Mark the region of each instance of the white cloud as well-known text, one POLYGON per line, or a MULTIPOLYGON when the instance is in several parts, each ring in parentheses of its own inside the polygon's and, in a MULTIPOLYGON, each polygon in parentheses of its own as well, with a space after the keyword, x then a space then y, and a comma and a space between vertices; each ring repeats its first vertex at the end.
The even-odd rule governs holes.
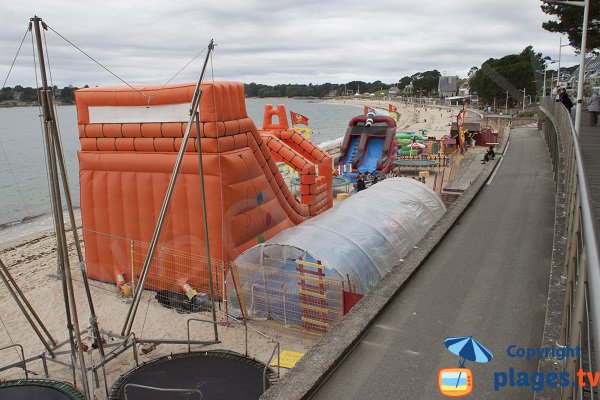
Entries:
MULTIPOLYGON (((519 52, 527 46, 554 58, 558 56, 558 36, 541 29, 541 23, 549 18, 540 11, 538 0, 510 0, 498 1, 462 0, 458 2, 443 0, 363 1, 321 0, 300 1, 282 0, 271 2, 254 0, 218 1, 167 1, 150 0, 106 1, 33 0, 4 4, 0 25, 0 77, 3 81, 30 17, 37 13, 53 28, 68 38, 130 83, 165 82, 213 38, 218 45, 213 58, 215 78, 268 83, 317 83, 356 80, 393 82, 406 75, 435 68, 445 73, 465 76, 471 66, 480 66, 486 59, 519 52)), ((72 48, 51 31, 46 33, 56 85, 117 84, 117 80, 72 48)), ((26 45, 7 85, 35 85, 30 40, 26 45)), ((198 58, 177 80, 196 80, 202 63, 198 58)), ((563 65, 572 65, 578 60, 566 47, 563 51, 563 65)))

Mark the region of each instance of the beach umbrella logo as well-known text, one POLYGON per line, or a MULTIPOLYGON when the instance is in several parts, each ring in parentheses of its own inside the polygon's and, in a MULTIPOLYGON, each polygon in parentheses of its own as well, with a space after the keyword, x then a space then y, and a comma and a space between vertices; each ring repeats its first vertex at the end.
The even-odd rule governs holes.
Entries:
POLYGON ((473 380, 472 373, 470 369, 465 368, 465 362, 469 361, 481 363, 486 363, 492 360, 493 356, 492 352, 471 336, 463 337, 449 337, 444 340, 445 347, 452 353, 460 357, 458 368, 446 368, 439 371, 438 378, 438 386, 442 395, 449 397, 461 397, 469 395, 472 391, 473 387, 473 380))

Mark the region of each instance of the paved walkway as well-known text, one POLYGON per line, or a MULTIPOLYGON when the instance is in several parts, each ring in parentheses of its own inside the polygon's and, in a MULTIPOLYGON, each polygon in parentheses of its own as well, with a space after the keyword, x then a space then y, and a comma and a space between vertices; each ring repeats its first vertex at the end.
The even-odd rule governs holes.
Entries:
POLYGON ((539 347, 542 340, 552 245, 554 208, 554 186, 550 161, 545 143, 536 129, 518 128, 511 131, 509 148, 497 173, 445 238, 376 321, 371 329, 313 397, 317 399, 442 399, 437 387, 438 369, 458 366, 459 359, 444 348, 443 341, 448 336, 475 336, 495 354, 494 360, 488 364, 467 363, 466 367, 473 369, 474 389, 471 399, 531 399, 534 393, 528 388, 505 388, 498 392, 493 389, 494 371, 508 371, 512 366, 517 371, 535 372, 538 360, 528 362, 506 356, 507 345, 514 344, 524 347, 539 347))

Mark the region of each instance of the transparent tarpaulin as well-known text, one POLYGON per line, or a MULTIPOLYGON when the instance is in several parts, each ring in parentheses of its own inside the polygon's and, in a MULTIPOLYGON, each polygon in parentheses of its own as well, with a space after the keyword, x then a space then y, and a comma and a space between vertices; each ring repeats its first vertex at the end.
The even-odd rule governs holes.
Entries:
MULTIPOLYGON (((259 287, 266 291, 272 286, 291 288, 298 285, 297 264, 293 261, 299 258, 312 262, 320 261, 324 266, 325 278, 354 282, 357 292, 367 293, 425 234, 445 212, 445 206, 435 192, 422 183, 409 178, 388 178, 358 193, 327 211, 296 226, 285 230, 263 243, 247 250, 236 259, 232 268, 237 277, 238 292, 254 293, 259 287), (284 275, 288 278, 273 279, 273 275, 284 275)), ((228 286, 230 305, 235 306, 238 301, 235 297, 233 281, 228 277, 228 286)), ((272 287, 272 292, 278 288, 272 287)))

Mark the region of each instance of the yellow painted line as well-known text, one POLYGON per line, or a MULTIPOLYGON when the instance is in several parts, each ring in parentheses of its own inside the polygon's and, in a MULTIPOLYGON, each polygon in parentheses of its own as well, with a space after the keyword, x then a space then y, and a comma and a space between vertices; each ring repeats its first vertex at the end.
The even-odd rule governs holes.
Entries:
POLYGON ((329 328, 329 324, 325 322, 320 321, 305 317, 302 317, 302 321, 305 322, 315 325, 324 327, 329 328))
POLYGON ((314 305, 304 304, 300 303, 302 304, 299 304, 301 308, 303 308, 319 312, 322 312, 327 313, 329 310, 327 308, 315 306, 314 305))
POLYGON ((305 261, 301 260, 295 260, 296 264, 313 267, 315 268, 322 269, 324 268, 324 265, 310 262, 305 261))
POLYGON ((322 299, 326 299, 326 296, 322 294, 314 292, 312 292, 304 290, 300 289, 302 290, 299 290, 299 294, 315 297, 322 299))

